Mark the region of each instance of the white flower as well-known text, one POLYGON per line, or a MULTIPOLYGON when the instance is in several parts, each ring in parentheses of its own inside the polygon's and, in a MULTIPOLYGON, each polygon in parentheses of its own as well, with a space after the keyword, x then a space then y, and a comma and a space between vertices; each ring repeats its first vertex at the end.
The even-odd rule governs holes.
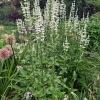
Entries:
POLYGON ((23 69, 22 66, 16 66, 17 70, 19 70, 23 69))
POLYGON ((89 100, 86 98, 82 99, 85 100, 89 100))
POLYGON ((32 27, 32 21, 33 23, 30 11, 30 2, 25 0, 24 0, 24 4, 21 3, 21 7, 23 12, 23 14, 25 18, 25 23, 30 27, 32 27))
POLYGON ((74 1, 72 4, 70 14, 68 24, 68 26, 70 26, 72 25, 70 24, 74 22, 74 18, 75 8, 75 0, 74 1))
POLYGON ((69 47, 69 42, 68 44, 67 36, 64 44, 63 42, 63 49, 64 51, 68 51, 69 47))
POLYGON ((23 23, 21 19, 18 19, 16 20, 18 32, 20 31, 23 25, 23 23))
POLYGON ((35 28, 36 34, 36 40, 38 41, 39 40, 43 41, 44 39, 45 29, 44 22, 41 10, 39 5, 39 1, 37 0, 35 0, 34 5, 33 12, 33 16, 35 28))
POLYGON ((32 92, 27 92, 23 95, 27 98, 26 99, 32 98, 33 94, 32 92))
POLYGON ((87 30, 81 30, 79 36, 80 34, 80 47, 82 48, 86 48, 86 47, 89 43, 89 36, 87 36, 86 31, 87 30))
POLYGON ((68 95, 65 95, 64 98, 64 100, 68 100, 68 95))

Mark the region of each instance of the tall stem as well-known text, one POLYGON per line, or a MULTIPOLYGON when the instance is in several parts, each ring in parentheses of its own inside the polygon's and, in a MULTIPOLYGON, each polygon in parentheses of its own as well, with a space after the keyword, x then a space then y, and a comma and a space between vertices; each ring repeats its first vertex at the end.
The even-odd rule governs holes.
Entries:
POLYGON ((12 44, 10 44, 12 49, 14 58, 14 62, 15 66, 17 66, 17 62, 15 56, 14 50, 13 49, 12 44))
POLYGON ((43 99, 46 100, 45 95, 45 89, 44 76, 44 68, 43 67, 45 66, 42 65, 43 61, 42 56, 43 52, 43 48, 40 40, 40 62, 42 69, 42 80, 43 92, 43 99))
POLYGON ((55 55, 56 47, 55 40, 56 36, 55 38, 56 34, 54 31, 53 38, 53 54, 54 60, 53 58, 54 62, 53 60, 52 71, 52 81, 53 91, 52 96, 52 100, 55 100, 55 96, 54 98, 55 92, 55 55))

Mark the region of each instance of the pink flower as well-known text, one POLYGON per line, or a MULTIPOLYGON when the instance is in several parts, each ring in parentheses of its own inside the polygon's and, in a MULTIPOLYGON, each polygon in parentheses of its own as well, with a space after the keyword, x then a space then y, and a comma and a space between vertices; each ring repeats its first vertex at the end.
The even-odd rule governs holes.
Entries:
POLYGON ((5 38, 9 35, 7 34, 2 34, 2 37, 5 38))
POLYGON ((0 30, 4 30, 4 26, 0 25, 0 30))
POLYGON ((10 45, 6 45, 5 48, 6 49, 8 50, 10 55, 14 53, 13 52, 12 49, 10 45))
POLYGON ((6 38, 6 42, 10 43, 11 44, 15 42, 15 38, 14 35, 8 35, 6 38))
POLYGON ((5 60, 5 59, 9 58, 10 54, 8 50, 4 48, 0 49, 0 58, 1 60, 5 60))

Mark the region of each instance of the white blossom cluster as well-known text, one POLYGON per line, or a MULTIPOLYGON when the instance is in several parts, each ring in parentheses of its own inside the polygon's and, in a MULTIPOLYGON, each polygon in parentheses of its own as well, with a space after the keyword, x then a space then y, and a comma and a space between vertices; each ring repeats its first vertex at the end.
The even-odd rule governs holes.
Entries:
POLYGON ((77 13, 77 12, 76 10, 75 15, 73 23, 73 28, 76 33, 78 30, 79 25, 79 21, 77 13))
MULTIPOLYGON (((34 23, 36 33, 37 35, 36 39, 38 40, 39 39, 44 40, 45 27, 46 28, 48 26, 57 33, 58 31, 58 25, 61 18, 66 19, 66 6, 64 2, 63 1, 64 0, 61 0, 61 2, 58 1, 60 0, 47 0, 46 7, 44 11, 44 15, 42 17, 42 14, 39 3, 39 0, 34 0, 33 16, 31 18, 30 5, 30 4, 28 0, 24 0, 24 3, 21 3, 21 7, 25 18, 25 22, 26 22, 25 24, 26 26, 26 23, 31 27, 33 22, 33 25, 34 23)), ((18 30, 20 30, 19 28, 20 24, 19 26, 20 23, 18 23, 19 19, 17 22, 18 30)), ((23 28, 24 24, 24 23, 22 24, 21 25, 21 29, 24 29, 26 28, 23 28)), ((22 23, 21 19, 20 22, 22 23)), ((27 32, 24 30, 22 32, 24 31, 27 32)))
POLYGON ((87 18, 84 18, 84 13, 83 15, 83 19, 82 17, 81 23, 83 23, 83 25, 82 29, 79 30, 80 40, 80 46, 81 48, 85 48, 89 43, 90 39, 89 41, 89 34, 88 36, 86 31, 87 27, 87 23, 89 22, 89 12, 87 15, 87 18))
POLYGON ((51 0, 47 0, 46 6, 44 12, 44 16, 43 14, 45 26, 48 26, 50 21, 50 18, 51 14, 50 16, 51 4, 51 0))
POLYGON ((23 36, 27 36, 27 31, 23 21, 21 20, 23 19, 18 19, 16 20, 18 32, 18 37, 23 36))
POLYGON ((21 9, 22 7, 23 14, 25 18, 25 24, 27 24, 31 29, 32 25, 32 19, 30 9, 30 2, 26 0, 24 0, 24 1, 23 5, 21 2, 21 9))
POLYGON ((24 3, 21 3, 21 6, 25 20, 23 22, 22 19, 18 19, 16 20, 18 32, 18 37, 24 35, 22 36, 27 35, 27 31, 25 26, 29 26, 28 27, 30 31, 32 27, 32 18, 30 12, 30 2, 26 0, 24 0, 24 3))
POLYGON ((68 44, 67 36, 66 39, 64 43, 63 44, 63 49, 64 51, 68 51, 69 47, 69 42, 68 44))
POLYGON ((23 43, 19 44, 21 43, 15 43, 13 47, 14 47, 15 50, 17 47, 18 54, 21 54, 25 48, 25 45, 27 45, 23 43))
POLYGON ((85 48, 89 43, 90 39, 89 41, 89 35, 87 35, 86 28, 87 28, 86 25, 86 23, 83 29, 81 29, 79 36, 80 34, 80 46, 81 48, 85 48))
POLYGON ((39 40, 43 41, 44 40, 44 36, 45 30, 44 22, 41 10, 39 4, 39 0, 35 0, 34 5, 33 12, 33 16, 34 24, 37 36, 36 39, 39 40))
POLYGON ((66 6, 64 2, 63 1, 64 0, 61 0, 61 2, 58 1, 60 0, 47 0, 46 7, 44 11, 44 21, 46 26, 50 26, 51 30, 52 28, 57 34, 58 30, 58 25, 60 21, 60 19, 66 19, 66 6))
POLYGON ((16 20, 18 32, 22 29, 23 23, 21 19, 18 19, 16 20))
POLYGON ((75 12, 75 0, 74 1, 72 4, 70 14, 68 23, 68 27, 70 27, 70 30, 68 30, 72 33, 73 32, 77 33, 75 34, 81 38, 77 38, 80 39, 80 46, 81 48, 85 48, 89 43, 89 35, 88 37, 86 31, 88 20, 89 22, 89 14, 87 14, 87 18, 84 17, 84 13, 83 16, 83 17, 80 23, 81 23, 81 26, 80 26, 78 17, 77 13, 77 9, 75 12))
POLYGON ((66 5, 63 0, 61 0, 60 6, 59 7, 60 19, 61 21, 62 19, 66 21, 66 5))
MULTIPOLYGON (((71 33, 74 32, 78 35, 80 36, 80 47, 85 48, 87 44, 88 46, 89 40, 89 36, 87 36, 86 31, 87 24, 88 20, 88 16, 85 20, 84 15, 82 20, 83 22, 83 28, 80 28, 79 23, 77 12, 77 9, 75 12, 75 0, 74 1, 72 4, 69 18, 68 23, 66 23, 66 6, 63 0, 47 0, 46 6, 44 10, 44 13, 41 12, 40 4, 39 2, 41 1, 37 0, 34 0, 34 7, 32 11, 33 11, 33 15, 31 18, 30 8, 30 4, 28 0, 24 0, 24 3, 23 4, 21 3, 22 10, 25 18, 26 22, 30 23, 30 25, 31 27, 33 23, 35 28, 35 34, 37 42, 38 40, 43 41, 45 37, 45 29, 49 26, 51 30, 55 31, 57 35, 58 31, 58 26, 59 22, 63 19, 65 22, 65 34, 67 35, 67 32, 66 31, 68 31, 67 26, 67 24, 69 28, 70 26, 70 31, 71 33)), ((20 30, 20 28, 24 31, 26 32, 25 28, 23 27, 24 23, 20 20, 18 18, 17 22, 18 30, 20 30)), ((67 38, 67 37, 66 35, 66 39, 65 43, 63 43, 64 50, 68 51, 69 46, 68 43, 69 45, 67 38)))
POLYGON ((75 16, 74 18, 75 12, 75 0, 74 1, 72 4, 69 17, 68 26, 69 26, 73 25, 70 23, 74 23, 75 16))
POLYGON ((58 18, 59 6, 59 2, 52 0, 51 7, 51 15, 50 28, 55 30, 57 33, 58 29, 59 17, 58 18))

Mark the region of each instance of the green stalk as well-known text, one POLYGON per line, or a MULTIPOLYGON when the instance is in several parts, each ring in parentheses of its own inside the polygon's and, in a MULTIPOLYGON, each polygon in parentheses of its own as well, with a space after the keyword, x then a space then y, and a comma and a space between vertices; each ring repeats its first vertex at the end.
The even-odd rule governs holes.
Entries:
MULTIPOLYGON (((35 68, 33 61, 32 60, 33 50, 31 55, 30 54, 32 68, 33 78, 34 76, 33 81, 34 83, 35 81, 35 74, 34 74, 36 67, 35 68)), ((31 44, 29 46, 30 50, 32 50, 31 48, 31 44)), ((34 89, 35 92, 35 87, 33 87, 34 89)), ((37 100, 36 96, 35 99, 37 100)), ((31 43, 31 41, 29 42, 31 43)), ((36 55, 35 54, 35 56, 36 56, 36 55)))
POLYGON ((15 57, 15 54, 13 49, 12 44, 10 44, 12 49, 14 58, 14 63, 16 67, 17 65, 17 61, 15 57))
POLYGON ((42 45, 40 40, 40 64, 42 65, 40 65, 42 68, 42 80, 43 92, 43 99, 46 100, 45 93, 45 89, 44 76, 44 68, 43 67, 45 66, 42 66, 43 60, 42 62, 43 58, 42 60, 42 55, 43 51, 41 50, 44 48, 41 47, 42 45))
MULTIPOLYGON (((55 41, 56 43, 55 39, 55 37, 56 39, 55 34, 53 34, 53 45, 54 43, 53 49, 53 53, 54 59, 52 69, 52 81, 53 91, 52 96, 52 100, 56 100, 55 99, 54 95, 56 94, 55 91, 55 81, 54 83, 55 77, 55 50, 56 50, 55 46, 56 48, 55 41)), ((55 32, 54 31, 54 33, 55 33, 55 32)))
POLYGON ((6 89, 5 90, 1 98, 1 100, 3 100, 2 97, 4 97, 6 94, 8 89, 12 82, 15 77, 16 77, 17 73, 16 72, 13 78, 10 82, 6 89))

